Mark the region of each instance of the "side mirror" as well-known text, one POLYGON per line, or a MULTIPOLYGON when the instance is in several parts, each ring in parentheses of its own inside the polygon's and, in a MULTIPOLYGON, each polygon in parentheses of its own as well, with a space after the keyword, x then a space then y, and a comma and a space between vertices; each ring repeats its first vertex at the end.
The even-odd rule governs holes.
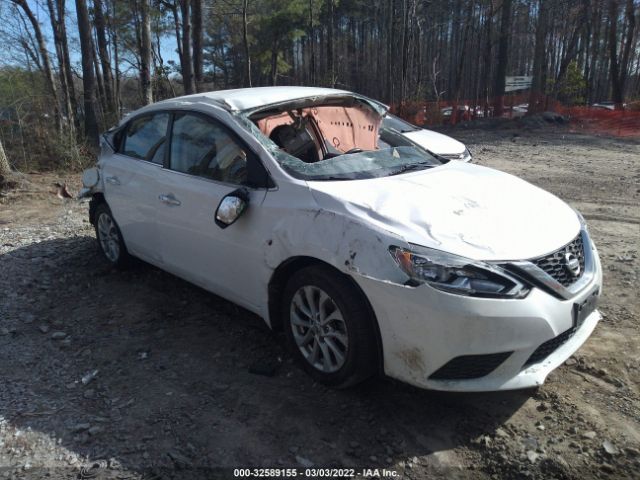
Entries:
POLYGON ((215 215, 215 221, 217 225, 223 229, 231 225, 239 218, 240 218, 248 206, 249 202, 249 195, 247 189, 239 189, 230 193, 223 198, 218 206, 215 215))

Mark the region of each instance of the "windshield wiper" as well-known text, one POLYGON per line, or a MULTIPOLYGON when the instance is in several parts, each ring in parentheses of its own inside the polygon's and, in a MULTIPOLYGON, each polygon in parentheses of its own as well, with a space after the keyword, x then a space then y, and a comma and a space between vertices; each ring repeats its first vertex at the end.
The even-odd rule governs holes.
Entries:
POLYGON ((414 164, 410 164, 404 165, 398 169, 390 173, 390 175, 396 175, 410 171, 420 170, 432 167, 432 165, 428 165, 423 163, 412 163, 414 164))

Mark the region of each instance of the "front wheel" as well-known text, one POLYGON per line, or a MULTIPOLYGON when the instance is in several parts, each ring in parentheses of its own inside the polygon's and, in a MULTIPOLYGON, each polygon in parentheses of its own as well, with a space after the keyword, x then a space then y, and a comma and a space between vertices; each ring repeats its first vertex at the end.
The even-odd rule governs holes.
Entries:
POLYGON ((127 251, 119 228, 113 217, 109 208, 104 202, 96 208, 95 217, 95 225, 96 237, 101 251, 105 258, 113 265, 120 268, 125 267, 130 262, 130 257, 127 251))
POLYGON ((361 293, 340 273, 324 266, 311 266, 303 269, 295 273, 288 282, 283 297, 283 323, 288 343, 294 355, 308 373, 316 380, 327 385, 341 387, 349 386, 368 378, 376 372, 378 353, 377 344, 371 314, 361 293))

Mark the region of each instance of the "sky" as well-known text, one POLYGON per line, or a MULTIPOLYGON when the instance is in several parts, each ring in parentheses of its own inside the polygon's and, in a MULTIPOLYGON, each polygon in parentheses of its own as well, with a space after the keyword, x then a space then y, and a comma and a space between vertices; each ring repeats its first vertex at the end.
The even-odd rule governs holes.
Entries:
MULTIPOLYGON (((46 0, 27 0, 28 5, 38 20, 44 37, 47 42, 49 52, 53 64, 56 65, 55 54, 55 49, 48 10, 46 4, 46 0)), ((68 37, 71 60, 74 67, 79 70, 81 58, 79 41, 77 31, 77 20, 74 0, 66 0, 67 8, 66 24, 68 37)), ((178 58, 175 48, 175 38, 166 36, 160 39, 162 57, 166 64, 170 59, 178 63, 178 58)), ((0 0, 0 13, 6 19, 13 19, 18 20, 14 13, 13 7, 8 0, 0 0)), ((0 65, 5 64, 10 61, 0 50, 0 65)), ((121 69, 126 70, 130 65, 123 63, 121 69)))

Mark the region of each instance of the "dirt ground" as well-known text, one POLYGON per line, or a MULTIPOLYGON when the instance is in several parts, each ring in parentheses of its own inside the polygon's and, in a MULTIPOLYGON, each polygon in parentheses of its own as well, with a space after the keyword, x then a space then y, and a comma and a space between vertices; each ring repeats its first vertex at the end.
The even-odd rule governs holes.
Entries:
POLYGON ((638 478, 640 470, 640 362, 639 333, 640 142, 575 134, 558 127, 534 130, 457 130, 451 134, 468 143, 476 162, 513 173, 556 194, 584 213, 604 264, 603 320, 587 343, 537 390, 479 394, 452 394, 423 391, 381 377, 349 390, 335 391, 316 384, 293 363, 281 337, 268 331, 260 319, 224 300, 144 263, 124 272, 112 271, 99 256, 93 231, 87 220, 87 204, 56 197, 53 181, 67 181, 74 192, 79 186, 78 175, 25 174, 18 189, 0 198, 0 478, 110 478, 127 479, 232 477, 231 467, 351 467, 385 468, 403 478, 447 478, 470 479, 509 478, 638 478), (273 376, 251 373, 264 369, 273 376))

